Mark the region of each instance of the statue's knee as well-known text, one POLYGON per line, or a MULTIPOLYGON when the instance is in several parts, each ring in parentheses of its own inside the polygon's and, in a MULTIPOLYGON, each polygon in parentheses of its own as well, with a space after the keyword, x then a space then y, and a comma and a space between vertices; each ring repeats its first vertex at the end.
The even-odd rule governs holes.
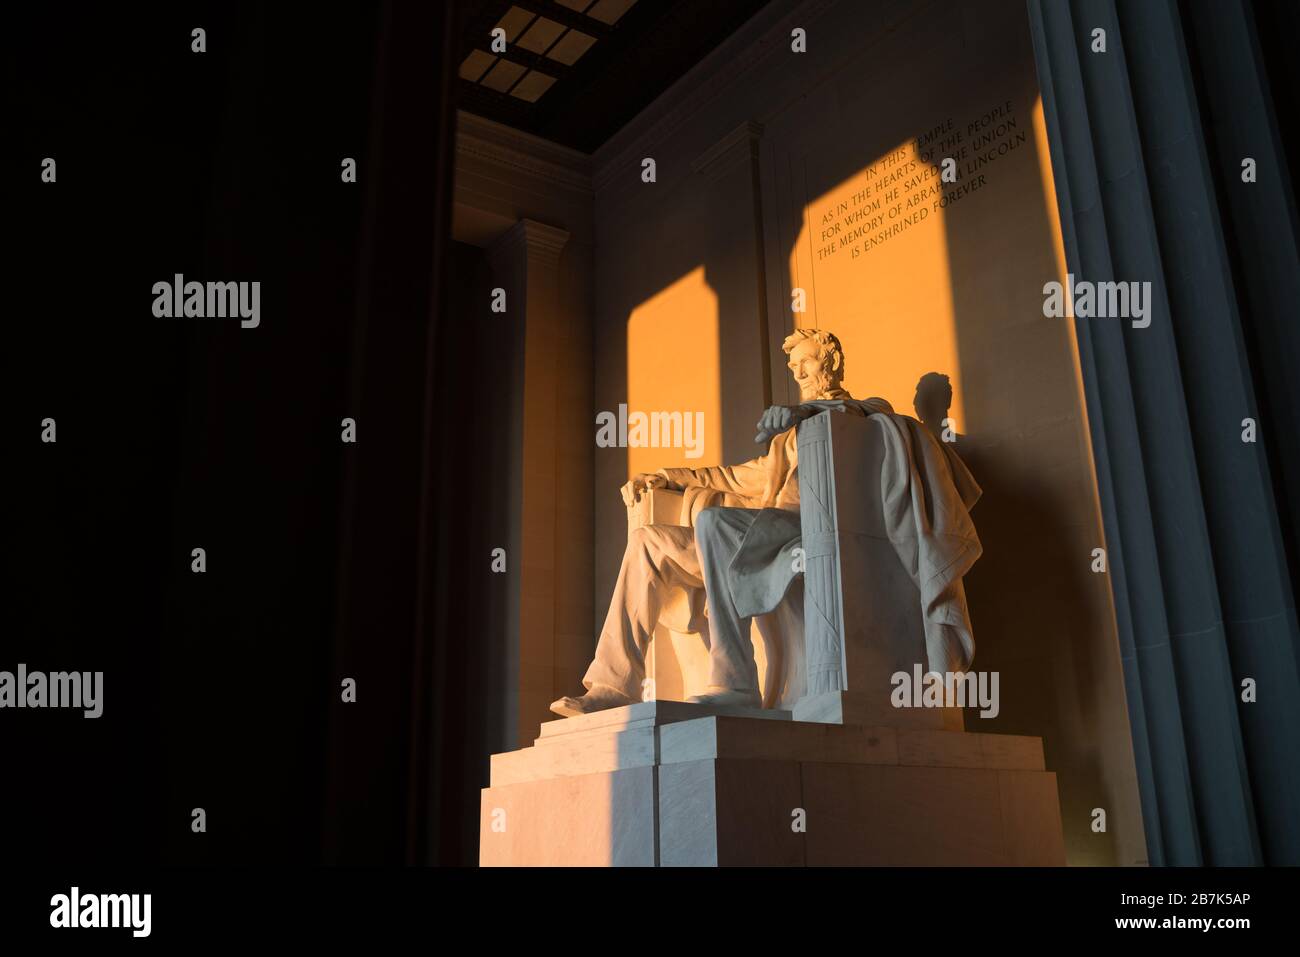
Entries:
POLYGON ((625 551, 625 555, 638 560, 642 559, 652 561, 665 550, 666 544, 665 527, 649 525, 638 527, 629 531, 627 547, 625 551))
POLYGON ((720 521, 720 507, 710 507, 702 510, 697 514, 694 524, 697 538, 711 536, 716 530, 720 521))

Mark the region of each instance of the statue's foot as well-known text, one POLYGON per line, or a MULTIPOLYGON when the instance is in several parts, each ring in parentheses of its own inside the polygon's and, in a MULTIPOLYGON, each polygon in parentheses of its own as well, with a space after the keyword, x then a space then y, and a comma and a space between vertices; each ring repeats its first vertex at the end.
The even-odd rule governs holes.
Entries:
POLYGON ((688 698, 689 703, 719 706, 736 706, 758 708, 762 707, 761 695, 755 690, 741 690, 725 688, 717 686, 709 686, 705 693, 688 698))
POLYGON ((552 703, 549 709, 555 713, 565 717, 582 715, 612 708, 634 704, 634 700, 615 688, 597 683, 581 697, 566 696, 552 703))

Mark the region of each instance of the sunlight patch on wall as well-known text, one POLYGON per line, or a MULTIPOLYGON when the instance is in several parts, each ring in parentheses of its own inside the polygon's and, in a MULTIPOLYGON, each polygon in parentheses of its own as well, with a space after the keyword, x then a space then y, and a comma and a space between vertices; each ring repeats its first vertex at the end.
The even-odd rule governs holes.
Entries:
POLYGON ((828 329, 839 337, 846 354, 845 387, 856 397, 881 396, 893 404, 896 411, 911 415, 917 379, 931 370, 949 375, 955 392, 951 413, 960 431, 965 431, 948 253, 943 218, 946 193, 957 187, 941 182, 938 168, 920 158, 916 142, 909 139, 803 207, 801 227, 789 261, 791 288, 805 289, 807 311, 794 315, 795 327, 828 329))
POLYGON ((659 418, 661 428, 645 438, 659 441, 659 447, 634 447, 631 440, 627 449, 628 475, 667 467, 698 467, 717 464, 721 448, 721 382, 717 296, 706 280, 702 265, 632 310, 627 327, 628 371, 627 416, 637 413, 681 413, 680 419, 659 418))

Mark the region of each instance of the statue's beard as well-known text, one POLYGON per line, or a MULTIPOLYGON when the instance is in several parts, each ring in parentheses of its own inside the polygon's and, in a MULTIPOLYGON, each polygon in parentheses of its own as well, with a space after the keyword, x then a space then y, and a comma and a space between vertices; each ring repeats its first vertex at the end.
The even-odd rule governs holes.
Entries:
POLYGON ((805 401, 813 401, 824 397, 836 390, 837 384, 831 375, 823 371, 811 377, 801 385, 801 398, 805 401))

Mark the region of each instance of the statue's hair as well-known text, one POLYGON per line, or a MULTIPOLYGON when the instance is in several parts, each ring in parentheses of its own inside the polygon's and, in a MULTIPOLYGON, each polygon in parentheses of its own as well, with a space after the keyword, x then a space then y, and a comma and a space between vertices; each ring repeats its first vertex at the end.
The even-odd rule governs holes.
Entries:
POLYGON ((811 339, 819 345, 824 370, 841 380, 844 373, 844 354, 839 339, 831 332, 815 329, 797 329, 785 339, 782 346, 784 353, 788 354, 803 341, 811 339))

